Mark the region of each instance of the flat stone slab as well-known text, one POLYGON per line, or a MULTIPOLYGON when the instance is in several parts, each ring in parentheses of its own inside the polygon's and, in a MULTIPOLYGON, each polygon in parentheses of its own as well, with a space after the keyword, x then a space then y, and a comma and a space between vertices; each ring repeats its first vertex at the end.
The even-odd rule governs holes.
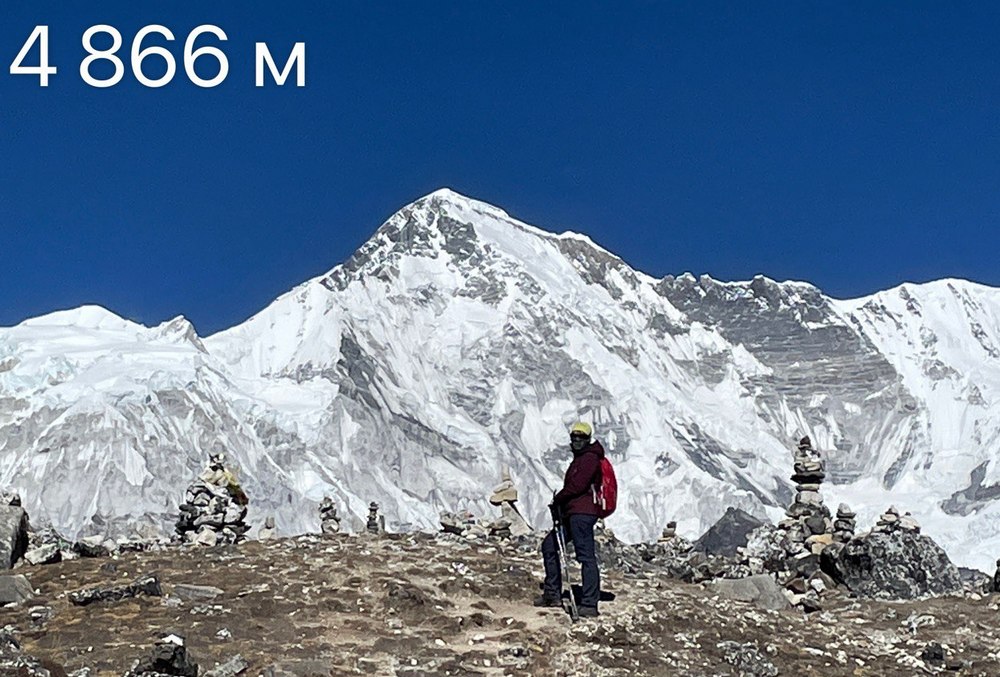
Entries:
POLYGON ((213 586, 186 584, 182 583, 174 585, 172 590, 173 594, 182 599, 188 601, 201 600, 212 600, 225 592, 221 589, 213 586))

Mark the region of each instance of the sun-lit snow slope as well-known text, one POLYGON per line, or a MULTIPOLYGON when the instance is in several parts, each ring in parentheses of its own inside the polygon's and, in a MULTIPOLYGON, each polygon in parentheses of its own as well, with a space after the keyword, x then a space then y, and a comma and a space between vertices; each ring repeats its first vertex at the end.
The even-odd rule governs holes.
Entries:
POLYGON ((1000 290, 960 280, 943 280, 921 285, 908 284, 862 299, 833 302, 843 318, 872 341, 898 371, 919 412, 913 440, 890 465, 885 458, 867 477, 843 489, 843 495, 859 503, 893 502, 921 516, 924 527, 960 561, 972 561, 988 571, 1000 553, 1000 448, 1000 290))
POLYGON ((959 561, 987 568, 1000 548, 997 477, 998 291, 958 281, 913 285, 856 301, 833 301, 807 283, 777 283, 762 277, 746 283, 722 283, 689 275, 658 280, 643 275, 581 235, 548 233, 513 219, 496 208, 442 189, 398 211, 349 261, 287 293, 245 323, 201 341, 183 319, 149 330, 95 308, 54 314, 0 332, 0 482, 21 488, 32 509, 67 530, 120 529, 129 519, 169 517, 209 450, 225 447, 246 479, 257 517, 273 513, 286 531, 316 527, 316 500, 329 493, 358 521, 372 499, 381 503, 393 527, 435 528, 440 509, 491 512, 484 498, 508 465, 519 483, 525 515, 543 527, 549 498, 568 460, 565 427, 578 417, 593 421, 618 470, 622 494, 611 526, 626 539, 650 538, 673 518, 688 536, 701 532, 731 504, 775 519, 789 500, 790 447, 806 433, 829 455, 828 501, 847 499, 868 522, 891 502, 913 512, 959 561))
POLYGON ((130 533, 143 526, 160 527, 176 517, 176 506, 186 484, 211 451, 224 447, 240 466, 249 490, 261 499, 259 509, 276 508, 289 498, 279 459, 270 458, 245 412, 250 399, 233 388, 221 364, 209 356, 190 324, 181 317, 151 329, 124 320, 102 308, 90 306, 33 319, 12 328, 0 329, 0 486, 18 488, 34 523, 54 523, 68 538, 83 533, 130 533))

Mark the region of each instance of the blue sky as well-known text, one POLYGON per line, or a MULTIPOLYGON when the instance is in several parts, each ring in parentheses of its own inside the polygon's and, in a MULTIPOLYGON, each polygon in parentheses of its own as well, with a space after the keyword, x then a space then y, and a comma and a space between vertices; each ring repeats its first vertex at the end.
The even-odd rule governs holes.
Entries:
POLYGON ((149 325, 183 313, 204 335, 240 322, 285 290, 344 261, 395 209, 443 185, 495 204, 540 228, 582 231, 648 274, 707 273, 720 279, 747 279, 758 273, 813 282, 836 297, 857 296, 911 281, 957 276, 1000 286, 1000 189, 1000 9, 987 3, 377 2, 252 2, 22 2, 5 4, 0 31, 0 325, 80 303, 97 303, 149 325), (161 22, 175 32, 174 55, 180 56, 185 35, 198 24, 217 24, 228 33, 229 78, 216 89, 198 89, 179 75, 161 90, 141 87, 129 73, 115 88, 93 89, 79 79, 82 32, 99 22, 116 26, 124 35, 126 64, 132 35, 143 25, 161 22), (253 87, 253 42, 266 40, 279 55, 301 40, 307 44, 307 87, 253 87), (50 25, 50 61, 60 69, 44 90, 33 77, 6 74, 10 63, 36 24, 50 25))

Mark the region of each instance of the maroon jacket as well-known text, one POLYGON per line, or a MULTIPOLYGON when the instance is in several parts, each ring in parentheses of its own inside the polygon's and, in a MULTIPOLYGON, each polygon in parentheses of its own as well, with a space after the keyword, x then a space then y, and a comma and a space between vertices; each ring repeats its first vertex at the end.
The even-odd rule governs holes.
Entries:
POLYGON ((555 495, 553 502, 561 507, 564 513, 568 515, 574 514, 599 515, 599 509, 594 500, 594 492, 592 487, 600 482, 600 461, 605 455, 605 451, 599 441, 594 440, 591 444, 578 452, 574 450, 574 458, 566 472, 563 488, 555 495))

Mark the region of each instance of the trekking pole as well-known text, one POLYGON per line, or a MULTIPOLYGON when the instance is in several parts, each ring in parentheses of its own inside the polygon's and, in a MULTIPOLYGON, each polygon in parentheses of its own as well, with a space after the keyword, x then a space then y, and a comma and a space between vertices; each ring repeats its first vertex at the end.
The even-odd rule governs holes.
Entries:
POLYGON ((553 504, 551 508, 554 532, 555 532, 559 555, 562 581, 565 588, 568 589, 568 604, 566 608, 573 622, 578 621, 578 612, 570 577, 570 572, 565 537, 563 530, 563 519, 561 510, 559 506, 553 504))

